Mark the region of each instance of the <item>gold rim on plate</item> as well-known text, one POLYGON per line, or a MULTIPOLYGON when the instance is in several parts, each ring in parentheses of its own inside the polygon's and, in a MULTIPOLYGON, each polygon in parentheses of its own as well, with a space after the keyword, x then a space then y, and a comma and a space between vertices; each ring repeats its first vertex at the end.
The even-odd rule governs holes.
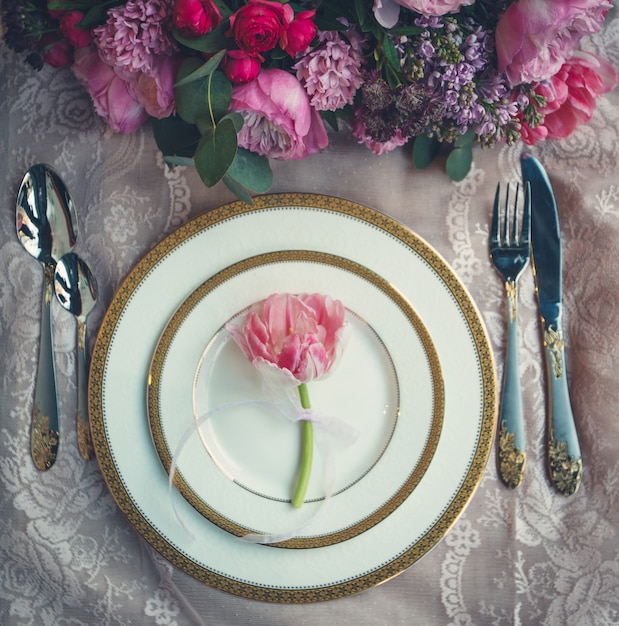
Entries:
MULTIPOLYGON (((331 600, 367 590, 403 572, 428 552, 446 535, 470 500, 481 479, 489 457, 495 429, 497 389, 493 357, 487 333, 473 299, 444 259, 426 242, 401 223, 373 209, 341 199, 310 194, 275 194, 255 198, 252 206, 237 201, 195 218, 178 229, 149 251, 124 280, 106 312, 93 351, 89 384, 89 405, 94 447, 105 480, 115 501, 138 533, 170 562, 204 584, 247 598, 276 603, 301 603, 331 600), (367 243, 389 247, 389 255, 377 261, 372 246, 358 250, 359 260, 383 276, 390 281, 392 277, 373 266, 391 262, 391 257, 408 259, 416 267, 416 280, 430 280, 440 303, 447 303, 450 311, 437 313, 453 321, 453 328, 439 328, 419 310, 437 348, 445 379, 446 420, 436 453, 445 463, 439 468, 431 463, 419 485, 397 511, 363 534, 334 546, 304 550, 279 550, 247 544, 216 527, 195 512, 200 542, 191 541, 179 531, 159 500, 167 494, 167 478, 149 435, 144 388, 154 345, 177 306, 204 280, 204 275, 181 276, 173 288, 177 303, 168 302, 166 312, 137 310, 136 306, 158 286, 151 284, 160 271, 167 272, 166 261, 184 262, 187 250, 209 267, 208 276, 230 265, 234 251, 225 236, 226 231, 266 220, 270 227, 288 218, 308 222, 319 221, 316 247, 323 239, 322 228, 334 226, 349 228, 351 236, 326 251, 333 252, 343 247, 352 252, 341 255, 354 259, 355 248, 367 243), (419 497, 436 491, 433 481, 440 481, 441 501, 431 513, 429 521, 420 518, 419 497), (119 360, 128 350, 127 334, 143 327, 150 333, 145 345, 134 344, 127 368, 119 360), (452 448, 459 453, 455 474, 444 475, 452 448), (461 366, 459 353, 452 355, 454 341, 467 350, 466 372, 461 366), (469 416, 458 405, 463 394, 473 410, 469 416), (467 442, 451 441, 450 425, 457 424, 456 434, 467 442), (476 382, 473 391, 459 379, 460 373, 476 382), (122 388, 109 390, 108 383, 122 377, 122 388), (273 566, 264 567, 265 549, 273 566), (453 384, 458 385, 457 399, 450 395, 453 384), (411 537, 411 517, 419 531, 411 537), (470 425, 464 433, 458 430, 463 422, 470 425), (353 240, 361 232, 367 241, 353 240), (213 249, 203 250, 205 242, 213 249)), ((243 257, 262 253, 260 237, 249 240, 243 257)), ((284 240, 287 232, 265 234, 274 249, 281 248, 278 237, 284 240)), ((304 235, 296 246, 306 248, 309 235, 304 235)), ((325 233, 344 239, 348 233, 325 233)))

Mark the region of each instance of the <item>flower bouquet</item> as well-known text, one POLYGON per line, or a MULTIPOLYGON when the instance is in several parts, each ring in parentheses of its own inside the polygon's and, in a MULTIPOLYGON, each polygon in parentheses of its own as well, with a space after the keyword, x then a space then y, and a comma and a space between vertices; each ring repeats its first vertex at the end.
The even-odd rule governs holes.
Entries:
POLYGON ((427 166, 443 146, 447 146, 446 172, 452 180, 462 180, 471 168, 474 144, 489 147, 521 140, 530 145, 546 138, 562 139, 592 116, 598 96, 616 87, 617 75, 608 61, 579 48, 583 37, 598 32, 611 4, 604 0, 235 0, 3 0, 4 41, 38 70, 46 63, 57 67, 70 66, 92 97, 94 107, 115 132, 132 133, 150 118, 156 142, 169 165, 193 165, 207 187, 222 181, 240 198, 251 203, 251 194, 266 192, 273 182, 269 159, 302 159, 325 148, 330 140, 326 127, 344 132, 379 155, 406 144, 412 145, 412 158, 417 169, 427 166))

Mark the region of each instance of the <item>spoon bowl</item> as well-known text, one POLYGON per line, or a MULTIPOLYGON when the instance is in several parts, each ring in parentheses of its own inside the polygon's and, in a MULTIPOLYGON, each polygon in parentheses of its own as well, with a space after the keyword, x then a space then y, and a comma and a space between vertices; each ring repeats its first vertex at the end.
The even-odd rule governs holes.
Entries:
POLYGON ((41 308, 41 330, 31 427, 31 453, 35 466, 40 470, 48 470, 56 460, 59 441, 59 428, 55 372, 51 326, 51 304, 54 273, 57 261, 73 248, 77 235, 77 218, 74 204, 62 179, 48 164, 36 164, 29 169, 24 176, 17 195, 16 210, 16 225, 17 237, 28 253, 43 264, 44 274, 41 308))
POLYGON ((89 460, 94 456, 89 420, 87 399, 88 365, 86 339, 86 327, 87 317, 95 306, 98 295, 97 281, 85 261, 73 252, 69 252, 58 261, 55 272, 54 281, 56 297, 62 306, 76 317, 77 327, 77 368, 78 404, 76 425, 78 446, 80 453, 84 459, 89 460))

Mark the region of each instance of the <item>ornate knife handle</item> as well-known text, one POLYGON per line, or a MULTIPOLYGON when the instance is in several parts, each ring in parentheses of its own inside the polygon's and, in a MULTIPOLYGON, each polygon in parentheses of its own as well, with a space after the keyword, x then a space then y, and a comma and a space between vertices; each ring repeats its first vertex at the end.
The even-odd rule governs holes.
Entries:
POLYGON ((51 305, 53 278, 53 268, 46 267, 44 275, 44 289, 42 298, 41 319, 41 329, 38 366, 35 385, 34 400, 31 427, 31 455, 37 469, 44 471, 52 467, 57 456, 59 437, 57 398, 51 327, 51 305))
POLYGON ((579 488, 582 477, 582 458, 568 390, 565 367, 564 343, 561 330, 555 331, 549 326, 544 330, 544 344, 547 367, 548 395, 548 461, 551 481, 559 492, 566 496, 574 494, 579 488))

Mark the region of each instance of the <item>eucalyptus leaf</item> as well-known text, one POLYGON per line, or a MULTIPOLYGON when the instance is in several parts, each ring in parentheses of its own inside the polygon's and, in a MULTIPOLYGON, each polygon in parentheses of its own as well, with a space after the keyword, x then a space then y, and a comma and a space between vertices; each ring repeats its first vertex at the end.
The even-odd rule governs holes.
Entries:
POLYGON ((464 179, 470 170, 473 158, 473 151, 471 146, 467 146, 463 147, 455 147, 447 158, 446 167, 447 174, 451 180, 458 182, 464 179))
POLYGON ((423 169, 429 165, 434 159, 438 153, 441 145, 439 141, 433 137, 429 137, 426 135, 419 135, 415 140, 413 146, 413 163, 417 169, 423 169))
POLYGON ((170 167, 179 166, 187 166, 194 167, 195 165, 193 158, 177 156, 164 156, 164 160, 166 164, 170 167))
POLYGON ((207 187, 211 187, 223 178, 234 161, 237 151, 237 134, 232 120, 224 119, 209 132, 205 133, 199 143, 194 156, 195 167, 202 180, 207 187))
POLYGON ((178 30, 174 29, 173 33, 174 39, 187 48, 201 52, 212 53, 217 52, 230 46, 231 41, 225 34, 229 27, 228 22, 224 21, 219 27, 208 33, 200 37, 192 38, 182 35, 178 30))
POLYGON ((269 190, 273 182, 273 175, 268 158, 243 148, 238 148, 236 156, 232 164, 227 173, 227 175, 251 190, 258 193, 263 193, 269 190))
POLYGON ((253 205, 253 200, 249 191, 240 183, 231 177, 230 175, 226 174, 222 180, 228 189, 240 200, 246 203, 246 204, 253 205))
POLYGON ((226 51, 225 50, 221 50, 214 55, 205 63, 198 67, 193 71, 175 83, 174 87, 177 87, 185 85, 191 82, 207 76, 213 73, 217 68, 225 55, 226 51))
POLYGON ((215 71, 210 77, 211 83, 209 89, 209 93, 213 116, 216 120, 226 115, 229 108, 232 96, 232 86, 228 78, 221 71, 215 71))
MULTIPOLYGON (((175 101, 178 116, 186 122, 190 124, 195 124, 198 117, 204 114, 205 107, 208 114, 208 86, 206 78, 203 78, 175 88, 175 101)), ((198 69, 202 64, 198 58, 187 58, 182 63, 177 73, 177 77, 181 79, 178 82, 198 69)))
POLYGON ((221 118, 222 120, 227 119, 231 119, 234 124, 237 134, 242 129, 244 122, 243 116, 238 112, 232 112, 227 114, 221 118))
POLYGON ((187 123, 177 116, 171 116, 167 118, 159 119, 152 118, 152 124, 153 134, 158 147, 164 156, 169 156, 176 155, 184 157, 192 157, 194 153, 201 136, 196 126, 187 123))

